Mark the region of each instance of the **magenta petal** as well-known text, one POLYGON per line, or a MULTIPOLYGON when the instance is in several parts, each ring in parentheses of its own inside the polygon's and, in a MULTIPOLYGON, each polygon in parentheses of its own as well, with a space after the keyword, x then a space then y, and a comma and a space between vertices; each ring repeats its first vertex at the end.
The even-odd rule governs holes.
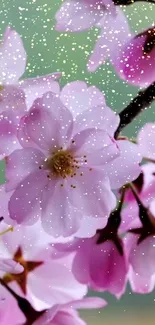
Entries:
POLYGON ((58 94, 60 90, 60 88, 58 83, 56 80, 62 75, 59 73, 54 73, 52 74, 46 75, 39 77, 35 78, 31 78, 23 80, 19 83, 19 86, 24 90, 26 97, 26 103, 28 108, 30 108, 32 105, 35 99, 39 97, 42 97, 45 92, 51 91, 56 94, 58 94))
MULTIPOLYGON (((155 48, 148 52, 150 53, 145 53, 144 48, 145 48, 145 44, 147 41, 147 36, 144 30, 144 32, 129 39, 124 46, 121 53, 120 52, 120 56, 116 55, 118 56, 114 62, 115 68, 118 73, 122 79, 126 80, 131 84, 141 87, 146 87, 153 82, 154 82, 155 78, 155 48)), ((154 33, 153 28, 152 31, 154 33)), ((150 31, 151 33, 151 28, 150 31)))
POLYGON ((3 40, 1 44, 0 59, 0 79, 2 84, 11 84, 16 83, 21 76, 22 76, 25 71, 26 63, 26 53, 24 48, 23 43, 19 35, 15 30, 11 30, 11 28, 7 28, 6 32, 5 32, 3 40))
POLYGON ((45 174, 44 171, 38 171, 31 174, 24 179, 17 187, 11 197, 9 202, 9 206, 10 218, 14 220, 18 223, 26 223, 35 224, 38 219, 40 215, 40 199, 42 191, 47 182, 46 172, 45 174))
POLYGON ((8 158, 7 156, 6 165, 6 177, 8 181, 6 185, 6 189, 9 191, 14 189, 18 186, 20 182, 24 180, 24 178, 31 174, 37 170, 37 168, 39 172, 39 166, 42 165, 43 161, 44 161, 45 157, 42 152, 34 148, 24 148, 26 149, 22 149, 14 151, 8 158))
POLYGON ((115 295, 119 297, 124 292, 126 283, 127 269, 125 258, 124 256, 121 256, 115 245, 112 241, 109 241, 105 242, 101 245, 94 245, 93 248, 90 261, 90 275, 92 282, 92 286, 97 289, 98 288, 108 291, 115 295))

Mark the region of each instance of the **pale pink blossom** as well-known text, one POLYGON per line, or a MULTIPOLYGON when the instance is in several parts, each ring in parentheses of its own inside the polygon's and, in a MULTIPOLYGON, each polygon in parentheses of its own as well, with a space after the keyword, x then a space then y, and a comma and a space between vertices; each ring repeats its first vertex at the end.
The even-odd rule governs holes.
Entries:
POLYGON ((24 268, 24 272, 15 275, 10 272, 0 271, 0 275, 4 282, 8 285, 19 295, 27 299, 36 310, 42 310, 51 307, 56 304, 63 304, 73 300, 80 299, 86 294, 87 290, 86 286, 80 284, 74 277, 71 271, 73 257, 53 259, 51 257, 51 247, 48 245, 51 244, 51 237, 49 236, 41 229, 40 224, 37 223, 36 225, 27 227, 21 226, 15 226, 13 232, 3 235, 0 245, 0 252, 2 252, 4 258, 11 258, 17 262, 19 261, 24 268))
POLYGON ((116 13, 117 13, 115 17, 114 17, 108 13, 106 13, 105 17, 101 20, 99 26, 101 29, 101 31, 95 46, 89 58, 87 67, 90 72, 94 72, 99 66, 103 64, 108 60, 115 66, 116 64, 116 58, 119 58, 119 56, 121 52, 128 40, 130 40, 132 36, 128 22, 126 17, 123 12, 120 8, 117 8, 116 13))
POLYGON ((7 155, 16 149, 21 147, 17 139, 17 130, 19 123, 20 119, 30 107, 35 99, 41 96, 50 89, 55 93, 59 93, 59 85, 56 79, 60 78, 60 73, 55 73, 47 75, 40 77, 20 80, 25 71, 26 65, 26 53, 23 44, 22 40, 17 32, 8 27, 5 32, 0 47, 0 116, 0 157, 2 158, 7 155))
POLYGON ((51 324, 60 325, 64 324, 71 325, 83 325, 87 324, 80 318, 78 311, 77 313, 77 309, 89 309, 104 308, 107 304, 105 300, 101 298, 95 297, 89 297, 91 298, 86 298, 81 300, 73 301, 67 304, 63 305, 57 305, 52 308, 48 310, 33 323, 33 325, 40 325, 44 324, 45 325, 53 325, 51 324))
POLYGON ((139 164, 141 157, 138 152, 138 147, 127 141, 115 141, 113 137, 114 130, 118 127, 119 119, 103 102, 103 95, 99 97, 103 104, 99 105, 99 98, 96 93, 100 91, 92 87, 88 88, 84 85, 80 90, 81 83, 73 83, 63 89, 59 98, 51 93, 47 93, 43 98, 36 101, 28 114, 22 119, 19 134, 19 140, 24 149, 15 151, 7 160, 6 177, 8 181, 6 186, 8 191, 15 190, 10 200, 9 205, 10 217, 19 223, 28 222, 34 223, 39 217, 41 212, 42 225, 47 232, 55 236, 69 236, 76 233, 82 222, 83 217, 107 218, 115 206, 116 202, 115 197, 110 188, 118 188, 125 183, 138 176, 140 171, 139 164), (85 95, 87 99, 89 94, 90 99, 86 107, 86 100, 82 101, 85 95), (80 100, 80 103, 77 99, 77 87, 80 100), (77 113, 80 106, 80 114, 77 113), (63 105, 64 101, 68 108, 63 105), (120 173, 120 165, 122 168, 120 173))

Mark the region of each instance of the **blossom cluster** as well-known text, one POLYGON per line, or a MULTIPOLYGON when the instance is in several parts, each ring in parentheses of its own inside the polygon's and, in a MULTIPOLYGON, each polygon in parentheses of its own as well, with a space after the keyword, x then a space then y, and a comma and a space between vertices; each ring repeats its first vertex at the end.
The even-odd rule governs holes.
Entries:
MULTIPOLYGON (((89 289, 99 292, 107 291, 119 299, 123 295, 129 282, 133 292, 146 293, 153 291, 155 284, 155 123, 144 124, 135 141, 116 135, 122 118, 107 106, 104 95, 97 87, 88 85, 83 81, 74 81, 61 87, 59 81, 62 73, 58 72, 36 78, 20 79, 25 72, 27 57, 23 42, 17 32, 7 26, 0 47, 0 155, 5 164, 5 183, 0 186, 0 232, 1 236, 0 247, 1 256, 0 263, 0 315, 1 325, 63 325, 85 325, 76 310, 81 309, 103 308, 108 304, 103 298, 86 296, 89 289)), ((56 29, 74 32, 84 30, 94 25, 101 28, 101 35, 88 62, 88 70, 93 71, 108 58, 122 79, 136 85, 146 87, 155 80, 155 31, 154 27, 136 36, 131 34, 127 21, 121 9, 111 0, 66 0, 56 15, 56 29)))

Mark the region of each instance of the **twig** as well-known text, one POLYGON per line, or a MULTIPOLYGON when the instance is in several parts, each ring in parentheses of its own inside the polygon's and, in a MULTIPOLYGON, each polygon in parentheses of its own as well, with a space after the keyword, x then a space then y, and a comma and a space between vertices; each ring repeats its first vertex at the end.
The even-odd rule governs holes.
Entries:
POLYGON ((125 127, 133 121, 137 115, 138 115, 144 110, 148 107, 149 107, 151 103, 155 100, 155 82, 154 82, 147 88, 142 91, 139 92, 139 93, 126 108, 121 111, 119 115, 120 117, 120 123, 118 128, 115 133, 115 138, 117 138, 119 134, 122 130, 125 127))

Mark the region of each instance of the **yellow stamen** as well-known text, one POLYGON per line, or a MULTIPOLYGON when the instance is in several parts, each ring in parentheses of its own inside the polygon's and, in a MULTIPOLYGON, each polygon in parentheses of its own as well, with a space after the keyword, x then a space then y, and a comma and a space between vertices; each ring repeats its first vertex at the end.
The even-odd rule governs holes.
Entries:
POLYGON ((11 231, 12 233, 14 229, 15 228, 11 227, 9 228, 4 231, 0 233, 0 236, 4 235, 9 232, 11 231))

